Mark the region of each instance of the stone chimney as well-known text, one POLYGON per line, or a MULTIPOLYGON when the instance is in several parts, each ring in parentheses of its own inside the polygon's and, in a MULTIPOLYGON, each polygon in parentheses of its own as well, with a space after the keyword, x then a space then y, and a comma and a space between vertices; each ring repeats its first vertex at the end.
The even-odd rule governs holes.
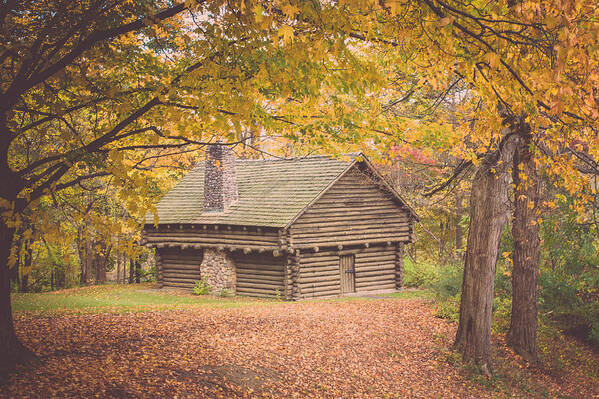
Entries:
POLYGON ((221 143, 217 143, 209 146, 206 152, 205 169, 204 196, 204 212, 225 212, 229 206, 238 200, 238 193, 236 177, 235 158, 234 151, 221 143))

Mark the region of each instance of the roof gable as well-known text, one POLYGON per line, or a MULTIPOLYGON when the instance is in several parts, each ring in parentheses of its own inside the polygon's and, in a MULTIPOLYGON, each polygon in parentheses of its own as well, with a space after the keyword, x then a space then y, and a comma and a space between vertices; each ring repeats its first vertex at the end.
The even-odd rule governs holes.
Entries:
POLYGON ((388 192, 394 200, 398 203, 399 207, 407 211, 411 218, 418 221, 419 217, 416 213, 401 196, 397 190, 391 185, 383 175, 381 175, 368 158, 363 154, 361 153, 355 157, 345 170, 341 173, 333 180, 298 213, 287 223, 286 228, 288 228, 306 212, 341 179, 354 168, 359 167, 368 174, 371 179, 378 183, 379 189, 388 192))

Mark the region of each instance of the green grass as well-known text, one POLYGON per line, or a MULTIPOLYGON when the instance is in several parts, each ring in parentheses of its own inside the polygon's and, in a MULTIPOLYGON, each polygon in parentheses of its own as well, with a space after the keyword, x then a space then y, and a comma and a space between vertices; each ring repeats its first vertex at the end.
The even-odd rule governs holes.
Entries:
POLYGON ((405 299, 433 299, 433 294, 429 290, 423 289, 408 289, 410 290, 405 290, 398 292, 391 293, 382 295, 382 296, 394 298, 405 299))
POLYGON ((272 305, 279 302, 275 299, 258 299, 238 296, 232 297, 200 296, 174 291, 160 291, 153 288, 152 284, 118 285, 111 284, 109 285, 93 286, 70 289, 46 293, 20 293, 11 295, 14 314, 34 314, 38 315, 62 313, 72 314, 85 313, 104 313, 157 310, 196 307, 240 307, 250 305, 272 305))
MULTIPOLYGON (((223 297, 205 295, 199 296, 181 291, 161 290, 154 289, 151 283, 144 284, 124 285, 111 284, 76 288, 44 293, 17 293, 12 295, 12 306, 16 316, 23 315, 33 315, 38 316, 62 314, 99 313, 112 313, 178 309, 193 307, 227 308, 240 307, 251 305, 255 306, 274 305, 283 302, 277 299, 253 298, 241 296, 223 297)), ((324 299, 315 298, 314 301, 365 301, 386 298, 411 299, 431 298, 427 290, 408 290, 396 293, 375 295, 371 297, 359 296, 352 296, 324 299)))

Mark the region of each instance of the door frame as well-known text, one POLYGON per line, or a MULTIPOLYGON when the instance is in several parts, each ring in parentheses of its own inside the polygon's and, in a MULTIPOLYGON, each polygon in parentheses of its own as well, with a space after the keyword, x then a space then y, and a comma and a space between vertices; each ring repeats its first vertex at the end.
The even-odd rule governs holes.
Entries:
POLYGON ((339 255, 340 284, 340 290, 341 294, 348 294, 356 292, 355 279, 355 254, 347 254, 345 255, 339 255), (348 261, 348 264, 344 264, 344 260, 348 261))

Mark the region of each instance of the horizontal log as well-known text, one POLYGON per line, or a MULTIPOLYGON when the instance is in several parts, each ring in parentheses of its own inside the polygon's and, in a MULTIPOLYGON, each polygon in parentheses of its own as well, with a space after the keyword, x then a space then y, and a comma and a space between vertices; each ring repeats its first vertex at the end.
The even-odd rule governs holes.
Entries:
POLYGON ((327 289, 333 289, 336 287, 340 287, 340 282, 338 281, 333 281, 321 284, 313 283, 303 283, 300 281, 298 285, 302 291, 303 292, 321 291, 327 289))
POLYGON ((236 262, 236 265, 237 269, 247 271, 245 272, 258 271, 262 271, 281 272, 285 269, 283 265, 257 265, 241 264, 236 262))
POLYGON ((238 276, 254 276, 256 275, 274 277, 280 277, 284 275, 284 270, 277 271, 267 270, 260 270, 260 271, 253 269, 246 269, 237 267, 236 272, 238 276))
POLYGON ((339 201, 360 199, 381 200, 391 200, 391 196, 388 194, 374 187, 368 188, 360 188, 356 187, 344 189, 341 185, 336 187, 332 187, 318 200, 335 200, 339 201))
POLYGON ((318 201, 310 207, 306 213, 310 212, 312 214, 318 211, 337 212, 353 211, 358 210, 369 211, 386 209, 387 210, 395 209, 399 209, 397 204, 391 203, 392 202, 386 203, 382 202, 361 204, 360 206, 352 207, 339 202, 322 202, 318 201))
POLYGON ((174 244, 206 244, 228 246, 250 247, 258 249, 263 248, 266 250, 271 250, 279 247, 278 241, 258 241, 235 238, 217 237, 212 238, 208 237, 192 237, 178 238, 167 236, 153 236, 148 238, 148 244, 150 245, 155 243, 167 245, 174 244))
POLYGON ((291 226, 290 230, 292 235, 305 230, 323 228, 331 228, 347 226, 355 226, 365 224, 371 224, 377 221, 384 225, 409 225, 408 219, 400 215, 395 214, 385 215, 375 215, 362 214, 350 217, 344 216, 336 217, 332 215, 314 218, 298 219, 298 221, 291 226))
POLYGON ((168 236, 181 238, 194 237, 210 237, 217 238, 215 237, 238 238, 248 238, 252 240, 257 240, 261 241, 266 240, 278 240, 278 233, 274 232, 266 233, 259 233, 251 231, 216 230, 212 229, 208 230, 199 229, 191 230, 165 230, 162 229, 158 230, 145 230, 145 238, 155 236, 168 236))
POLYGON ((190 276, 190 277, 175 275, 168 275, 164 274, 162 277, 163 281, 179 281, 177 280, 184 281, 192 281, 199 280, 195 277, 197 276, 190 276))
MULTIPOLYGON (((237 294, 242 295, 250 296, 267 297, 276 297, 276 291, 268 289, 267 290, 263 289, 259 289, 246 287, 237 287, 236 292, 237 294)), ((283 295, 283 291, 281 290, 280 289, 281 295, 283 295)))
POLYGON ((284 276, 270 276, 256 275, 252 276, 248 275, 243 275, 237 274, 236 278, 238 283, 243 282, 250 282, 248 283, 257 282, 268 282, 279 283, 283 284, 284 280, 284 276))
POLYGON ((164 248, 159 250, 159 255, 161 258, 190 260, 203 257, 203 250, 193 250, 193 253, 190 253, 190 251, 185 249, 171 248, 164 248))
POLYGON ((311 240, 315 242, 324 238, 347 237, 356 236, 354 237, 364 239, 367 237, 400 236, 402 235, 409 236, 409 230, 407 226, 394 226, 386 228, 374 224, 367 226, 341 228, 337 228, 325 231, 318 231, 314 230, 301 233, 293 234, 294 242, 305 241, 311 240))
POLYGON ((340 269, 338 263, 338 261, 336 264, 329 266, 322 266, 318 267, 310 268, 301 267, 300 271, 301 275, 311 275, 319 273, 339 273, 340 269))
POLYGON ((316 208, 312 207, 306 210, 304 214, 298 218, 298 221, 303 218, 316 217, 320 217, 328 215, 335 216, 349 216, 372 215, 387 213, 391 214, 395 213, 400 215, 403 214, 403 210, 396 205, 384 205, 382 206, 377 204, 366 209, 362 208, 359 209, 341 206, 329 206, 322 208, 316 208))
POLYGON ((284 287, 283 281, 278 282, 280 283, 272 282, 245 282, 247 281, 239 282, 238 280, 237 284, 237 288, 242 289, 250 288, 263 289, 269 289, 273 290, 273 291, 277 289, 282 290, 284 287))
POLYGON ((406 221, 400 220, 397 218, 388 218, 382 219, 377 216, 370 216, 366 218, 358 220, 351 219, 346 217, 342 221, 336 222, 332 222, 325 220, 326 216, 322 219, 311 223, 294 224, 290 231, 293 237, 307 233, 316 232, 338 231, 345 229, 358 229, 364 227, 372 227, 376 226, 390 228, 396 228, 403 226, 407 229, 410 224, 406 221))
POLYGON ((198 280, 202 279, 200 273, 189 274, 185 273, 176 272, 170 271, 166 271, 162 274, 164 278, 181 278, 198 280))
POLYGON ((344 245, 359 245, 366 241, 370 242, 371 244, 376 243, 385 243, 390 240, 392 244, 396 242, 408 242, 408 237, 404 235, 401 236, 392 236, 394 237, 386 236, 383 238, 377 238, 369 237, 362 239, 340 240, 336 241, 332 240, 325 242, 306 242, 295 244, 294 243, 294 247, 298 249, 304 249, 309 248, 317 244, 321 246, 344 245))
MULTIPOLYGON (((209 235, 200 235, 196 234, 192 235, 178 235, 163 233, 156 233, 148 235, 147 240, 148 242, 160 240, 184 243, 188 242, 189 243, 200 242, 214 240, 219 240, 239 242, 245 242, 270 245, 274 244, 278 242, 278 238, 271 237, 267 238, 258 236, 254 237, 248 236, 232 236, 222 232, 215 232, 215 234, 209 235)), ((185 249, 193 249, 189 247, 185 249)))
POLYGON ((395 273, 388 273, 386 274, 377 275, 363 276, 356 276, 356 284, 361 283, 359 284, 364 284, 368 282, 374 281, 383 282, 387 282, 394 281, 395 279, 395 273))
POLYGON ((376 273, 374 274, 362 274, 356 275, 356 281, 364 282, 367 281, 382 280, 386 279, 391 280, 395 278, 395 270, 393 269, 394 270, 367 272, 370 273, 376 273))
POLYGON ((367 260, 365 261, 357 261, 355 262, 355 266, 356 270, 366 270, 378 267, 385 268, 390 267, 394 267, 395 265, 395 261, 393 260, 367 260))
POLYGON ((166 263, 187 264, 200 264, 203 259, 203 255, 198 255, 200 256, 186 258, 173 256, 162 256, 161 259, 162 263, 166 263))
POLYGON ((188 264, 176 263, 166 262, 162 264, 163 269, 164 268, 170 268, 184 270, 200 270, 201 266, 201 264, 200 263, 188 264))
POLYGON ((387 290, 395 290, 396 288, 395 283, 390 283, 388 284, 381 284, 365 287, 356 287, 356 292, 361 292, 359 293, 372 291, 387 290))
POLYGON ((336 267, 318 268, 309 270, 301 269, 300 270, 300 275, 303 277, 313 277, 323 275, 339 275, 340 273, 340 268, 341 267, 337 266, 336 267))
POLYGON ((182 269, 169 267, 165 267, 162 271, 164 273, 180 273, 194 275, 200 274, 201 271, 199 267, 197 267, 193 269, 182 269))
POLYGON ((365 267, 361 265, 356 267, 355 271, 357 276, 358 275, 362 275, 362 276, 377 272, 385 272, 394 271, 395 269, 395 265, 393 264, 390 265, 386 264, 387 265, 379 265, 369 266, 365 267))
POLYGON ((366 252, 366 251, 360 253, 356 255, 356 262, 375 261, 394 261, 396 256, 393 249, 389 249, 386 247, 381 248, 376 248, 376 251, 370 251, 366 252))
POLYGON ((337 254, 330 256, 316 257, 312 256, 308 257, 302 257, 300 260, 300 265, 308 267, 313 267, 322 265, 338 263, 339 258, 339 254, 337 250, 337 254))
POLYGON ((381 286, 394 285, 396 281, 392 280, 382 280, 380 281, 376 280, 374 281, 373 281, 356 282, 355 286, 358 288, 370 287, 377 286, 381 286))
POLYGON ((307 276, 302 276, 299 280, 300 284, 311 284, 313 283, 318 285, 316 286, 323 285, 335 285, 340 283, 340 276, 338 273, 337 275, 315 276, 305 277, 307 276))
POLYGON ((375 265, 379 264, 384 265, 394 265, 396 260, 391 257, 392 258, 366 258, 356 259, 356 264, 362 266, 370 265, 375 265))
POLYGON ((339 259, 334 259, 336 260, 331 260, 323 262, 313 263, 306 263, 308 264, 301 263, 300 266, 302 270, 309 271, 319 270, 323 269, 332 268, 336 267, 337 269, 339 266, 339 259))
POLYGON ((200 265, 204 259, 201 257, 187 259, 173 258, 167 257, 162 259, 160 263, 163 264, 173 264, 186 266, 187 265, 200 265))
POLYGON ((333 288, 328 288, 320 290, 308 291, 307 291, 303 289, 301 291, 300 297, 303 298, 308 298, 319 297, 329 295, 339 295, 341 292, 340 287, 335 287, 333 288))

